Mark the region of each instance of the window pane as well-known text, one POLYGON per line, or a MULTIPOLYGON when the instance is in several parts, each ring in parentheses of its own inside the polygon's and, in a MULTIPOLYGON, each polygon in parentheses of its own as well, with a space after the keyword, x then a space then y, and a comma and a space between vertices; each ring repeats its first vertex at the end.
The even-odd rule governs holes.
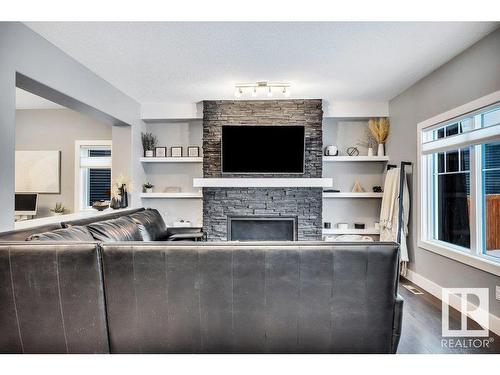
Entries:
POLYGON ((444 173, 445 171, 444 166, 445 154, 443 153, 438 153, 437 159, 438 173, 444 173))
POLYGON ((460 161, 461 159, 461 163, 460 170, 463 171, 469 171, 470 169, 469 161, 470 159, 469 152, 469 148, 465 148, 467 149, 462 149, 460 150, 461 154, 460 161))
POLYGON ((484 236, 486 247, 484 252, 488 255, 500 258, 500 143, 493 143, 482 145, 483 155, 483 166, 482 170, 483 176, 483 187, 484 195, 483 199, 484 215, 484 236))
POLYGON ((111 176, 111 169, 99 169, 89 168, 89 174, 88 205, 90 206, 95 202, 101 200, 110 200, 111 176))
POLYGON ((451 124, 453 125, 448 125, 446 128, 446 136, 450 136, 458 134, 458 124, 451 124))
POLYGON ((88 153, 88 156, 91 157, 102 157, 111 156, 111 150, 109 149, 90 149, 88 153))
POLYGON ((468 118, 466 119, 461 121, 460 124, 460 132, 462 133, 467 132, 473 129, 474 123, 473 118, 468 118))
POLYGON ((443 138, 444 138, 445 134, 444 132, 444 128, 440 128, 442 129, 437 129, 437 137, 438 139, 443 138))
POLYGON ((498 124, 500 123, 500 108, 496 108, 498 109, 493 110, 482 115, 482 127, 486 127, 498 124))
MULTIPOLYGON (((465 248, 470 248, 469 206, 470 192, 470 175, 468 171, 458 171, 458 150, 447 153, 446 158, 447 169, 445 173, 439 173, 435 174, 434 183, 434 188, 435 226, 434 238, 446 242, 465 248), (448 166, 455 169, 452 171, 448 170, 448 166)), ((469 159, 468 152, 465 157, 469 159)))
POLYGON ((458 151, 448 151, 450 152, 446 152, 446 172, 458 172, 459 170, 458 155, 458 151))

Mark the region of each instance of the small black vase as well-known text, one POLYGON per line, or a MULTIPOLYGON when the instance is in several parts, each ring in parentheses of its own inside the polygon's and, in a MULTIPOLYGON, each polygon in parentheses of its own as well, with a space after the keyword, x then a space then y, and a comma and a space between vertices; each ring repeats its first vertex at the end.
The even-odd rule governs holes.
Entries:
POLYGON ((127 208, 128 206, 128 194, 126 190, 126 185, 122 185, 119 189, 121 199, 120 200, 120 207, 123 208, 127 208))

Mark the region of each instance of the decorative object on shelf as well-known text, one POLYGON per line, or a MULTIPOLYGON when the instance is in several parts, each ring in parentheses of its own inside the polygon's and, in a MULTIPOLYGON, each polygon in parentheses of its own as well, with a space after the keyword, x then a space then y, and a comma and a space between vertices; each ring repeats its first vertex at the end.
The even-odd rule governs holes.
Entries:
POLYGON ((174 157, 182 157, 183 155, 183 150, 181 146, 175 146, 171 147, 171 156, 174 157))
POLYGON ((341 223, 337 223, 337 228, 340 229, 344 230, 348 229, 348 225, 347 223, 339 222, 341 223))
POLYGON ((380 186, 373 186, 372 188, 373 192, 378 193, 383 192, 382 187, 380 186))
POLYGON ((92 208, 98 211, 102 211, 106 209, 110 206, 110 201, 102 200, 98 200, 100 201, 97 201, 92 204, 92 208))
POLYGON ((157 137, 151 133, 141 133, 142 143, 145 157, 154 157, 154 151, 157 144, 157 137))
POLYGON ((167 156, 167 148, 165 147, 155 147, 155 157, 161 157, 163 158, 167 156))
POLYGON ((380 228, 380 223, 379 222, 375 222, 374 224, 374 228, 377 230, 381 229, 380 228))
POLYGON ((154 185, 149 182, 148 182, 144 184, 143 183, 143 188, 145 193, 153 193, 153 189, 154 185))
MULTIPOLYGON (((120 208, 124 208, 128 207, 128 192, 131 191, 131 186, 129 179, 122 175, 119 175, 117 178, 113 179, 111 190, 111 197, 120 203, 120 208)), ((113 202, 112 208, 115 208, 117 202, 113 202)))
POLYGON ((363 223, 354 223, 354 228, 357 229, 365 229, 365 224, 363 223))
POLYGON ((342 236, 337 236, 334 241, 343 242, 372 242, 374 241, 372 237, 368 236, 354 235, 340 235, 342 236))
POLYGON ((62 215, 66 212, 66 208, 63 206, 61 202, 57 202, 54 208, 53 208, 49 210, 52 216, 58 216, 62 215))
POLYGON ((358 148, 354 147, 348 147, 346 151, 346 153, 350 156, 359 156, 359 152, 358 148))
POLYGON ((331 229, 331 222, 324 222, 324 228, 327 229, 331 229))
POLYGON ((364 192, 364 190, 358 181, 356 181, 353 186, 352 191, 353 192, 357 193, 364 192))
POLYGON ((373 148, 377 146, 377 143, 373 137, 369 129, 365 129, 365 135, 364 139, 359 140, 357 144, 357 145, 367 149, 367 156, 372 157, 374 156, 373 148))
POLYGON ((192 225, 192 223, 188 220, 184 220, 183 219, 173 222, 172 226, 175 227, 191 227, 192 225))
POLYGON ((128 206, 128 197, 127 186, 128 185, 124 184, 119 188, 121 197, 120 206, 122 208, 127 208, 128 206))
POLYGON ((117 209, 121 208, 121 203, 119 198, 117 197, 113 197, 111 200, 110 205, 109 207, 113 209, 117 209))
POLYGON ((384 156, 384 145, 387 139, 389 132, 390 125, 387 117, 377 118, 373 118, 369 120, 368 125, 370 131, 373 137, 378 144, 378 151, 377 156, 384 156))
POLYGON ((325 156, 337 156, 338 154, 338 149, 337 147, 333 145, 330 145, 325 147, 325 151, 324 152, 325 156))
POLYGON ((187 149, 187 156, 190 157, 199 157, 199 147, 197 146, 188 146, 187 149))
POLYGON ((338 193, 341 191, 337 189, 327 189, 329 188, 323 190, 324 193, 338 193))

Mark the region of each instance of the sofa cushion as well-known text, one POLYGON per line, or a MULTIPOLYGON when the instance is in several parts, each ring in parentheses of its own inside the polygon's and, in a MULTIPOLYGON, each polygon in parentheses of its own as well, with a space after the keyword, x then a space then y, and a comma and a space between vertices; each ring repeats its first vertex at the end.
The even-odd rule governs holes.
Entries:
POLYGON ((166 236, 167 229, 164 221, 158 210, 154 209, 147 209, 147 210, 129 215, 129 216, 138 226, 141 232, 144 241, 158 241, 164 239, 166 236))
POLYGON ((87 226, 88 229, 94 238, 95 240, 105 242, 134 241, 142 241, 143 239, 141 232, 137 224, 129 217, 119 217, 121 218, 93 223, 87 226))
POLYGON ((59 229, 49 232, 40 233, 32 235, 25 240, 29 241, 91 241, 91 242, 95 241, 93 237, 89 231, 86 227, 79 226, 75 226, 69 228, 59 229))
POLYGON ((106 214, 102 214, 72 221, 62 222, 61 225, 65 228, 73 226, 86 226, 93 223, 98 222, 114 219, 116 219, 120 217, 127 216, 131 214, 145 210, 144 208, 139 208, 137 209, 131 209, 114 211, 110 213, 106 214))
POLYGON ((29 237, 34 234, 47 232, 62 228, 61 223, 55 223, 53 224, 49 224, 32 228, 22 229, 18 230, 14 230, 0 233, 0 241, 25 241, 29 237))

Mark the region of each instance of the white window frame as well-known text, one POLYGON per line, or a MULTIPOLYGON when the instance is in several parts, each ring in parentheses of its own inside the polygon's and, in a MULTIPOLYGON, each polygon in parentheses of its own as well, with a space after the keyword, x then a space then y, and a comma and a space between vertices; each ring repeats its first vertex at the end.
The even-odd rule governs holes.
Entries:
MULTIPOLYGON (((92 209, 83 205, 83 194, 85 187, 82 187, 83 172, 82 170, 81 157, 80 153, 82 147, 104 146, 112 148, 112 140, 75 140, 75 162, 74 191, 74 202, 75 212, 87 211, 92 209)), ((109 157, 104 158, 95 157, 91 158, 87 158, 87 163, 85 163, 85 167, 90 168, 111 168, 112 172, 112 165, 109 164, 109 157)))
POLYGON ((478 129, 476 121, 474 130, 437 140, 429 140, 424 138, 429 130, 438 128, 453 120, 458 120, 462 117, 470 116, 472 113, 500 103, 500 90, 419 123, 417 127, 417 243, 419 247, 493 274, 500 277, 500 262, 494 260, 482 253, 483 229, 482 197, 476 192, 482 192, 481 178, 476 178, 476 174, 481 172, 481 144, 500 140, 500 125, 495 125, 478 129), (429 170, 432 166, 432 159, 426 157, 428 155, 449 150, 454 150, 472 145, 470 152, 470 212, 475 214, 470 214, 470 232, 471 248, 466 251, 461 247, 442 241, 437 240, 432 238, 433 228, 431 229, 433 213, 430 207, 430 200, 433 193, 432 183, 429 179, 429 170))

